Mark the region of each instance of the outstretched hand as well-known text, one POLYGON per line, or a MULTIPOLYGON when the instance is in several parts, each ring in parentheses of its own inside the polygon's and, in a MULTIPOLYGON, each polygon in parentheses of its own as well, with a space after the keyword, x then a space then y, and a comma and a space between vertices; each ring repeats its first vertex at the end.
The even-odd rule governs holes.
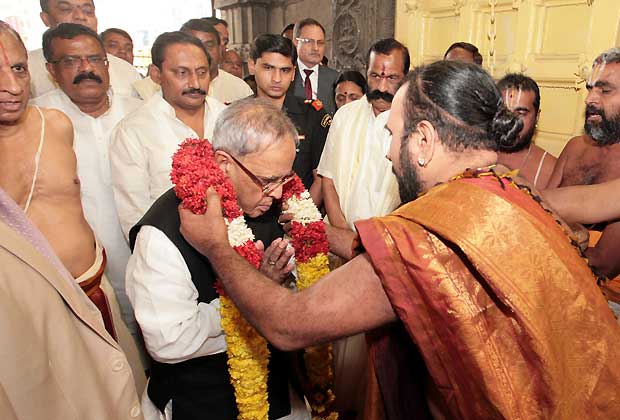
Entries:
POLYGON ((218 246, 229 246, 227 230, 221 207, 221 201, 219 195, 210 187, 206 195, 207 209, 204 215, 197 215, 179 205, 178 209, 181 223, 180 227, 180 231, 184 238, 198 251, 202 254, 208 257, 211 250, 218 246))

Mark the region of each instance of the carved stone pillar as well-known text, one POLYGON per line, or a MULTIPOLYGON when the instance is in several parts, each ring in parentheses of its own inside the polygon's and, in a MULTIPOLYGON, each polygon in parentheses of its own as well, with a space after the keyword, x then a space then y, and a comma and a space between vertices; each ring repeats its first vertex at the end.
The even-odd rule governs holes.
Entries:
POLYGON ((395 14, 395 0, 332 0, 334 18, 333 35, 333 62, 332 66, 339 70, 357 70, 364 74, 366 69, 366 54, 369 47, 377 40, 394 36, 395 14))
POLYGON ((214 8, 220 10, 222 17, 229 25, 230 42, 228 48, 237 50, 241 56, 243 61, 247 63, 249 54, 250 45, 254 38, 261 34, 268 33, 268 24, 269 10, 272 2, 269 0, 214 0, 214 8))

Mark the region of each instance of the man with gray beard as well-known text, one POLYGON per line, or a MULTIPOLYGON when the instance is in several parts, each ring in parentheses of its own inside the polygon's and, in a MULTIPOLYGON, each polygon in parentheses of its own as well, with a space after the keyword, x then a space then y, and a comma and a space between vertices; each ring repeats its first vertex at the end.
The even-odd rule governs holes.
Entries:
MULTIPOLYGON (((620 178, 620 118, 620 49, 613 48, 601 54, 594 62, 591 75, 587 83, 588 95, 586 99, 585 128, 586 135, 576 137, 570 140, 562 152, 549 182, 548 188, 576 185, 585 185, 596 184, 620 178)), ((589 263, 597 275, 612 278, 620 275, 620 221, 602 225, 602 235, 596 244, 587 249, 586 253, 589 263)), ((595 242, 591 239, 591 245, 595 242)))

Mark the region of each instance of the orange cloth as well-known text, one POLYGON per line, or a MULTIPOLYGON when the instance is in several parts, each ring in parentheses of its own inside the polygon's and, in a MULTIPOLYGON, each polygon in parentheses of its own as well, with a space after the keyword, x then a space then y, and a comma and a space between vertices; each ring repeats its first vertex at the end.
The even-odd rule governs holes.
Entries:
POLYGON ((96 273, 86 279, 79 282, 79 285, 84 292, 100 311, 104 322, 105 328, 116 341, 117 339, 116 331, 115 331, 111 312, 107 298, 104 292, 100 287, 106 264, 107 259, 104 250, 101 250, 103 257, 101 264, 96 273))
POLYGON ((375 364, 387 419, 395 418, 406 409, 422 418, 439 414, 452 419, 620 419, 620 331, 588 267, 554 219, 527 194, 504 180, 503 187, 495 176, 458 180, 441 185, 386 217, 356 223, 363 244, 404 329, 378 332, 369 352, 375 364), (403 337, 413 344, 407 350, 403 337), (398 376, 396 381, 386 371, 398 376))

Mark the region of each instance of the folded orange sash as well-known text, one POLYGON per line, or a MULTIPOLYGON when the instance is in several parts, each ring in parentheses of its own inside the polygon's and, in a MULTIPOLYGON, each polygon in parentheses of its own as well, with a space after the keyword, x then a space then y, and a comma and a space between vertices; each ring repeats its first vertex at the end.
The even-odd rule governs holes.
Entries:
POLYGON ((108 300, 104 292, 100 287, 106 264, 107 258, 104 250, 102 250, 103 254, 103 260, 101 265, 97 272, 91 277, 79 283, 79 285, 89 298, 101 312, 105 328, 116 341, 117 338, 113 323, 112 316, 108 300))

